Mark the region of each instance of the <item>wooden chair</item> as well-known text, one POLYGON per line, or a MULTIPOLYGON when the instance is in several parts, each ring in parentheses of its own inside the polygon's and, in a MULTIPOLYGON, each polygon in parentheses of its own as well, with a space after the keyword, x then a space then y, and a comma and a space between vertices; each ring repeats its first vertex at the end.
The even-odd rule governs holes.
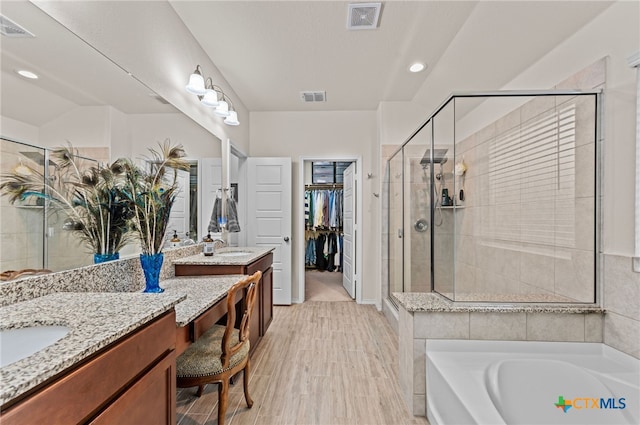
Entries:
POLYGON ((177 359, 176 363, 177 387, 182 388, 198 386, 197 396, 201 397, 205 384, 219 383, 218 425, 223 425, 228 402, 229 381, 239 370, 244 370, 244 393, 247 405, 250 409, 253 404, 248 388, 250 369, 249 348, 249 326, 257 292, 257 286, 261 278, 261 271, 256 273, 234 284, 227 293, 227 317, 226 326, 214 325, 185 350, 177 359), (236 317, 236 296, 243 290, 242 314, 239 329, 235 329, 236 317))

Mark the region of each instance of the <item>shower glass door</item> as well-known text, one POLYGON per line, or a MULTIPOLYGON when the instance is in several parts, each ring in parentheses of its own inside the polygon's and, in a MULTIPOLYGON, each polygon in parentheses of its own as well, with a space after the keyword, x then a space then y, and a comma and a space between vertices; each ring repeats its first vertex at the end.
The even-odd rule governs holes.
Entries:
POLYGON ((431 177, 431 169, 424 161, 424 153, 429 149, 432 139, 432 125, 430 121, 403 147, 404 157, 404 199, 405 235, 404 240, 405 272, 405 292, 431 292, 431 219, 430 214, 432 197, 429 192, 431 177))
POLYGON ((430 165, 433 178, 432 182, 434 194, 433 229, 433 275, 434 289, 441 294, 453 299, 455 292, 454 275, 454 267, 455 263, 454 252, 455 219, 458 206, 458 200, 456 194, 456 183, 454 177, 455 154, 454 150, 455 130, 455 99, 442 108, 432 120, 433 126, 433 138, 429 155, 426 159, 430 165))
POLYGON ((402 151, 400 150, 389 160, 388 165, 389 178, 388 185, 388 217, 389 277, 389 296, 394 292, 404 292, 403 273, 403 247, 402 243, 403 227, 403 168, 402 151))

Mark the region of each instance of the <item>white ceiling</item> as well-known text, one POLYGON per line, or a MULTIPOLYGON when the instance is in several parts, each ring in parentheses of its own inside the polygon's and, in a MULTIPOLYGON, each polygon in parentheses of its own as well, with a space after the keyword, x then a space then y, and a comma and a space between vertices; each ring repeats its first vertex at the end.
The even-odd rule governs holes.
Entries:
POLYGON ((485 90, 497 90, 611 4, 603 1, 510 1, 488 2, 440 1, 387 1, 383 3, 379 28, 375 30, 348 31, 346 27, 348 3, 343 1, 194 1, 170 0, 170 4, 250 111, 375 110, 380 101, 411 101, 420 88, 438 85, 429 79, 443 56, 460 58, 457 64, 449 62, 436 75, 462 72, 455 67, 470 66, 484 75, 485 90), (327 103, 303 103, 299 97, 299 91, 327 91, 327 103), (408 73, 408 66, 416 60, 428 64, 427 70, 418 74, 408 73), (463 25, 465 42, 455 42, 463 25), (474 57, 473 63, 469 64, 464 57, 474 57))
MULTIPOLYGON (((456 76, 455 81, 475 81, 480 87, 455 86, 457 90, 488 90, 500 88, 611 4, 603 1, 499 1, 495 2, 433 1, 384 1, 379 27, 375 30, 349 31, 346 27, 349 1, 177 1, 169 2, 246 107, 253 111, 375 110, 381 101, 418 101, 437 97, 437 103, 445 98, 438 91, 445 76, 456 76), (326 103, 302 103, 298 93, 306 90, 327 92, 326 103), (415 61, 424 61, 429 67, 419 74, 408 73, 408 66, 415 61), (464 78, 472 72, 474 78, 464 78)), ((0 82, 2 115, 39 126, 77 106, 110 105, 126 113, 159 113, 176 111, 171 106, 161 104, 147 87, 128 75, 115 64, 26 0, 0 1, 0 12, 35 34, 35 39, 0 39, 2 78, 0 82), (29 68, 42 76, 37 81, 28 81, 14 74, 17 68, 29 68)))

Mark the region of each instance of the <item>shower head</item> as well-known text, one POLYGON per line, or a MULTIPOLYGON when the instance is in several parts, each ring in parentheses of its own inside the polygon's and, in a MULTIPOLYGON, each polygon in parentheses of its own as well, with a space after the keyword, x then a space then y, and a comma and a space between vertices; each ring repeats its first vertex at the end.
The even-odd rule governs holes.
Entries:
MULTIPOLYGON (((446 155, 449 150, 445 148, 443 149, 434 149, 433 154, 433 163, 438 164, 443 164, 447 162, 447 158, 446 155)), ((431 155, 431 149, 427 149, 420 162, 423 168, 425 168, 432 164, 431 155)))

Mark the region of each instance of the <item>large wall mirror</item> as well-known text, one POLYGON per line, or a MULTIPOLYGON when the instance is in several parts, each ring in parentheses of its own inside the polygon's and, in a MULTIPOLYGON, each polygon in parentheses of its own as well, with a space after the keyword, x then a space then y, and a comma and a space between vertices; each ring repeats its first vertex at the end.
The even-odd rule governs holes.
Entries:
MULTIPOLYGON (((70 143, 90 162, 110 162, 119 157, 141 158, 153 147, 167 139, 183 145, 194 166, 187 183, 192 191, 198 182, 197 158, 216 158, 221 156, 219 140, 158 96, 143 84, 28 1, 14 1, 0 3, 3 33, 0 37, 1 55, 1 94, 0 127, 1 142, 0 173, 5 173, 21 162, 45 168, 45 150, 70 143), (22 69, 37 74, 38 79, 30 79, 18 74, 22 69)), ((41 205, 11 205, 5 196, 0 201, 0 271, 43 268, 56 271, 87 265, 93 262, 92 255, 64 226, 64 220, 54 214, 46 214, 41 205)), ((197 196, 184 191, 195 223, 201 222, 197 196)), ((194 234, 197 224, 187 222, 179 237, 197 239, 201 236, 194 234)), ((122 255, 135 255, 137 246, 128 246, 122 255)))

